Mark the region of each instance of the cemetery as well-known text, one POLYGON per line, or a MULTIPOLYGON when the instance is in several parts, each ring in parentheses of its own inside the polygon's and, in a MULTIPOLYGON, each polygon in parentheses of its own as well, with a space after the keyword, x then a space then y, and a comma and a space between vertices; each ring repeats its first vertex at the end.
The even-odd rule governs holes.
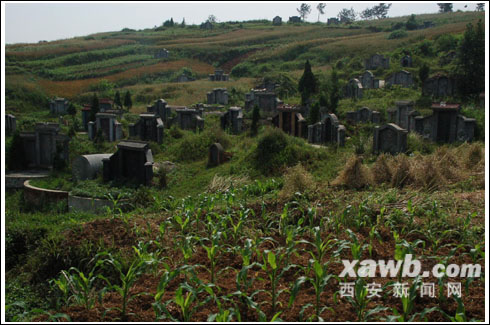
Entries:
POLYGON ((98 33, 54 42, 6 45, 6 91, 4 119, 5 167, 6 321, 141 322, 169 321, 182 322, 301 322, 483 321, 485 317, 485 189, 485 120, 488 108, 485 96, 484 69, 471 70, 461 58, 464 44, 479 41, 467 54, 474 66, 481 65, 481 11, 416 14, 414 29, 407 28, 410 16, 376 17, 365 11, 361 19, 338 15, 312 7, 311 16, 292 11, 288 17, 266 12, 268 19, 228 22, 217 16, 197 24, 169 21, 153 28, 98 33), (481 264, 483 273, 473 277, 402 277, 400 272, 389 278, 340 275, 344 260, 402 260, 409 254, 428 268, 436 263, 481 264), (369 282, 379 282, 384 295, 361 298, 369 282), (391 297, 396 281, 408 283, 408 298, 391 297), (419 296, 425 281, 437 284, 432 297, 419 296), (462 282, 461 297, 447 294, 449 283, 462 282), (348 297, 344 287, 352 283, 353 297, 348 297), (407 36, 391 37, 397 31, 407 32, 407 36))

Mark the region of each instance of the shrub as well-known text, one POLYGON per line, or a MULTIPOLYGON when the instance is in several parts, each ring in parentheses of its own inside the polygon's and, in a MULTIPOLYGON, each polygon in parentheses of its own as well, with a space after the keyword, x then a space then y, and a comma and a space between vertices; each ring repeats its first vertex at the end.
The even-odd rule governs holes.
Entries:
POLYGON ((271 174, 276 173, 283 167, 292 165, 296 160, 296 152, 294 147, 290 144, 286 135, 279 129, 273 128, 275 129, 268 129, 265 133, 259 140, 255 150, 253 159, 255 164, 256 169, 260 170, 265 174, 271 174))
POLYGON ((18 132, 14 133, 14 134, 10 143, 6 149, 6 161, 7 169, 12 170, 20 170, 26 168, 27 166, 25 155, 24 153, 23 142, 18 132))
POLYGON ((458 41, 456 37, 454 35, 450 34, 442 34, 436 39, 435 44, 436 47, 438 52, 446 52, 457 49, 458 41))
POLYGON ((408 35, 406 31, 404 30, 396 30, 389 34, 388 39, 398 39, 406 37, 408 35))
POLYGON ((160 168, 156 171, 155 176, 155 177, 157 180, 158 187, 162 189, 167 187, 167 173, 165 169, 166 168, 160 168))
POLYGON ((169 135, 175 139, 179 139, 183 137, 183 132, 175 125, 173 125, 169 130, 169 135))
POLYGON ((340 173, 336 179, 331 184, 337 186, 339 185, 354 189, 360 189, 366 187, 371 183, 369 174, 367 168, 363 166, 362 162, 360 158, 356 156, 351 156, 347 162, 344 168, 340 173))
POLYGON ((417 152, 425 154, 429 154, 433 152, 434 150, 435 145, 432 143, 426 140, 420 135, 414 132, 410 132, 408 135, 407 140, 407 144, 408 152, 412 153, 413 152, 417 152))
POLYGON ((299 163, 295 166, 287 169, 283 176, 284 184, 282 189, 279 194, 280 199, 288 200, 292 198, 295 194, 295 193, 299 192, 303 194, 307 194, 314 189, 315 183, 311 174, 299 163))
POLYGON ((209 128, 200 134, 188 133, 184 136, 180 142, 170 148, 170 152, 174 155, 177 160, 182 161, 189 161, 202 159, 206 157, 210 146, 214 143, 220 143, 223 147, 225 149, 229 147, 231 143, 228 135, 220 128, 209 128))

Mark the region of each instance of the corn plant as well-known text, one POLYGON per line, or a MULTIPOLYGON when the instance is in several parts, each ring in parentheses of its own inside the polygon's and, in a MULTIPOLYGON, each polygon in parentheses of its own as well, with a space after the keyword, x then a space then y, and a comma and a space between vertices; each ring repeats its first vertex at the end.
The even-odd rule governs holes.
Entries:
POLYGON ((455 299, 458 305, 454 316, 452 316, 448 314, 441 309, 438 309, 449 321, 454 322, 474 322, 478 320, 472 319, 468 319, 464 305, 461 298, 455 295, 453 295, 454 301, 455 299))
POLYGON ((354 297, 348 296, 345 297, 350 304, 351 304, 356 311, 358 321, 369 321, 375 314, 388 309, 387 307, 379 306, 369 310, 367 310, 367 305, 370 300, 368 295, 368 291, 365 280, 359 277, 354 283, 354 297))
POLYGON ((426 308, 420 313, 413 313, 416 299, 418 295, 417 292, 421 284, 421 277, 417 276, 413 281, 411 285, 408 289, 406 295, 403 291, 400 297, 402 305, 402 310, 398 311, 396 308, 392 308, 393 315, 388 316, 386 320, 393 322, 412 322, 417 318, 424 319, 425 315, 434 311, 438 310, 438 307, 426 308))
POLYGON ((153 253, 148 253, 147 251, 149 243, 144 244, 140 242, 138 247, 133 246, 136 255, 132 262, 127 270, 122 260, 117 259, 109 253, 107 253, 106 258, 103 262, 111 265, 118 274, 121 284, 113 284, 106 278, 104 278, 108 285, 109 289, 114 290, 122 297, 122 307, 115 307, 108 310, 115 309, 120 312, 122 320, 126 320, 128 315, 127 312, 127 306, 130 301, 139 296, 148 293, 140 293, 136 295, 130 295, 130 289, 138 278, 150 267, 158 264, 158 260, 153 253))
POLYGON ((70 291, 72 295, 66 299, 66 302, 73 299, 75 303, 83 306, 87 311, 94 307, 98 295, 100 301, 105 291, 105 288, 97 293, 95 285, 97 280, 102 277, 100 275, 96 276, 95 273, 96 269, 100 266, 101 262, 99 259, 88 274, 86 274, 73 266, 67 271, 61 271, 61 276, 52 282, 67 296, 70 291))
POLYGON ((277 290, 279 280, 284 274, 286 272, 290 269, 297 266, 292 264, 285 266, 280 272, 280 266, 282 266, 286 259, 286 253, 282 252, 275 253, 271 251, 266 250, 262 255, 263 260, 263 264, 261 266, 262 270, 266 273, 269 279, 271 287, 269 294, 271 298, 272 315, 276 316, 276 311, 278 303, 277 304, 277 299, 281 293, 288 289, 277 290))
POLYGON ((156 322, 162 319, 164 314, 164 309, 167 307, 161 303, 161 300, 166 291, 167 287, 171 281, 177 277, 181 273, 181 269, 170 270, 170 268, 166 263, 162 263, 165 269, 164 273, 161 277, 154 296, 154 301, 152 305, 155 313, 156 322))
POLYGON ((221 232, 214 231, 210 240, 208 239, 206 240, 210 241, 210 246, 206 246, 202 245, 202 246, 206 251, 210 264, 210 269, 208 269, 209 274, 210 272, 211 278, 211 283, 215 283, 215 269, 217 261, 217 256, 219 252, 220 242, 221 232))

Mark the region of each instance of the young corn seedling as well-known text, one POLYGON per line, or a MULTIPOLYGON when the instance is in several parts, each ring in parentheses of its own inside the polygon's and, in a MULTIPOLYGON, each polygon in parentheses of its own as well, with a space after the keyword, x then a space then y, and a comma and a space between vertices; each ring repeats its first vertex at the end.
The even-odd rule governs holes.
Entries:
POLYGON ((215 283, 215 269, 217 261, 217 256, 219 252, 219 251, 221 232, 218 232, 214 231, 210 241, 211 242, 209 247, 207 246, 202 245, 202 247, 206 250, 208 259, 209 259, 210 263, 210 269, 208 269, 209 274, 210 272, 211 279, 211 283, 215 283))
POLYGON ((296 265, 290 264, 280 270, 280 267, 283 266, 286 259, 286 253, 282 252, 275 253, 271 251, 266 250, 262 255, 263 260, 263 264, 261 266, 263 271, 265 271, 269 279, 271 288, 269 294, 271 298, 271 306, 272 314, 276 317, 277 308, 278 304, 277 300, 280 294, 287 289, 278 290, 278 283, 280 278, 290 269, 297 266, 296 265))
POLYGON ((425 315, 434 311, 438 310, 438 307, 426 308, 420 313, 413 313, 414 310, 415 300, 417 297, 419 288, 421 285, 421 277, 417 276, 413 281, 411 285, 406 292, 399 292, 402 305, 402 310, 400 313, 396 308, 392 308, 393 315, 388 316, 386 320, 390 322, 413 322, 417 318, 424 319, 425 315))
POLYGON ((359 277, 354 283, 354 297, 348 296, 345 297, 347 300, 353 307, 356 311, 357 316, 359 322, 369 321, 375 314, 388 309, 387 307, 379 306, 369 310, 367 310, 367 305, 370 301, 368 293, 368 289, 366 283, 364 279, 359 277))
POLYGON ((472 319, 468 319, 464 305, 461 298, 455 295, 453 295, 454 301, 455 299, 458 305, 454 316, 452 316, 448 314, 441 309, 438 310, 450 321, 453 322, 461 322, 459 323, 466 322, 475 322, 478 320, 472 319))
POLYGON ((121 282, 121 284, 113 284, 106 278, 104 278, 110 289, 114 290, 122 297, 122 307, 115 307, 108 310, 106 312, 110 310, 115 309, 119 311, 123 321, 127 320, 128 313, 127 312, 127 306, 130 301, 139 296, 148 293, 140 293, 136 295, 130 295, 130 289, 138 278, 150 267, 158 264, 158 260, 154 255, 147 252, 148 244, 143 244, 140 242, 137 248, 133 246, 136 256, 127 270, 126 270, 122 260, 116 259, 108 252, 107 257, 103 262, 111 265, 118 274, 121 282))

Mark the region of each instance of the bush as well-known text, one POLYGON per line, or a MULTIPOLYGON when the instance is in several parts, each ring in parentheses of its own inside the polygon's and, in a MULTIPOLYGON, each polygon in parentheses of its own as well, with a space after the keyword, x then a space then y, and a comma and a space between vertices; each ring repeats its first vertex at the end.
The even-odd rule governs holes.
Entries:
POLYGON ((183 137, 184 134, 183 133, 176 125, 173 125, 169 130, 169 135, 175 139, 179 139, 183 137))
POLYGON ((398 39, 406 37, 408 35, 406 31, 404 30, 396 30, 389 34, 388 39, 398 39))
POLYGON ((184 136, 180 142, 170 148, 170 152, 174 155, 177 160, 182 161, 189 161, 202 159, 207 157, 209 148, 213 143, 220 143, 223 147, 225 149, 229 147, 231 143, 228 135, 220 128, 209 128, 200 134, 188 133, 184 136))
POLYGON ((422 138, 422 136, 416 133, 412 132, 411 131, 408 135, 407 140, 407 145, 408 151, 409 153, 418 152, 424 154, 429 154, 433 152, 435 148, 435 145, 431 142, 422 138))
POLYGON ((268 129, 265 133, 259 140, 255 150, 253 159, 255 163, 255 167, 266 175, 276 173, 285 166, 290 166, 296 162, 297 156, 293 146, 289 142, 286 134, 285 134, 279 129, 275 128, 273 129, 268 129))
POLYGON ((438 52, 446 52, 457 49, 458 41, 456 37, 454 35, 450 34, 442 34, 436 39, 435 44, 436 48, 438 52))
POLYGON ((6 164, 8 170, 21 170, 26 168, 27 164, 24 152, 23 142, 18 132, 13 135, 11 142, 7 145, 6 152, 6 164))

